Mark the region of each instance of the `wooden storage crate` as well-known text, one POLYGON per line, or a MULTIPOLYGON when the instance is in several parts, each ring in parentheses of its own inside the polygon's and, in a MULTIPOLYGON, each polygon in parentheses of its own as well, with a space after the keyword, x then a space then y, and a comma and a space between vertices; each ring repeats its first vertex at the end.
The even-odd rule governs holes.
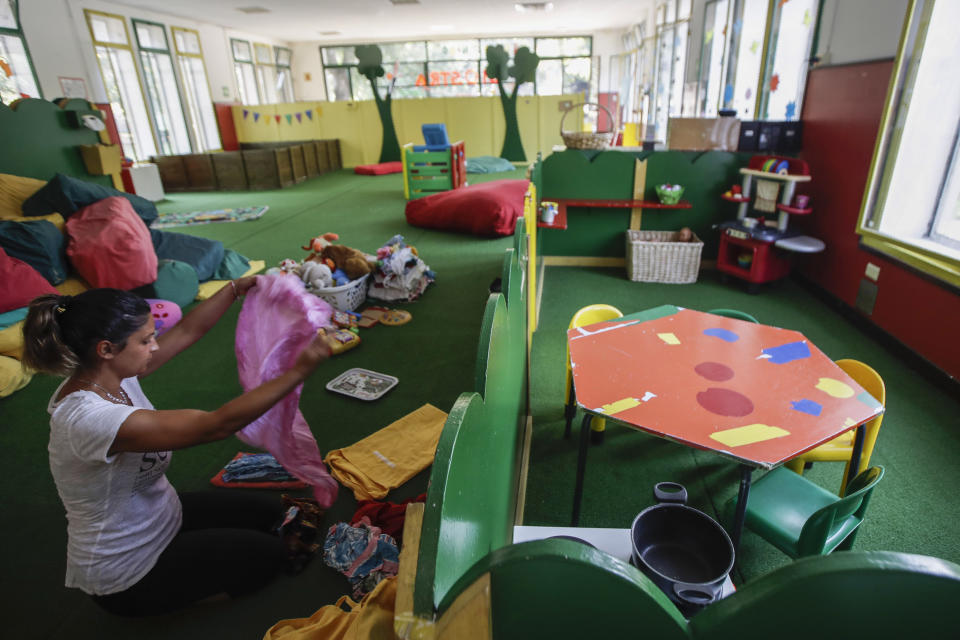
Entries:
POLYGON ((306 180, 307 176, 305 164, 304 151, 303 145, 293 145, 288 148, 290 156, 293 179, 295 183, 300 183, 306 180))
POLYGON ((182 156, 189 190, 199 191, 216 190, 217 184, 212 161, 209 154, 187 154, 182 156))
POLYGON ((281 187, 279 176, 275 150, 271 149, 250 149, 241 151, 249 190, 255 190, 276 189, 281 187))
POLYGON ((155 156, 150 160, 157 165, 164 190, 170 192, 187 190, 189 186, 182 156, 155 156))
POLYGON ((342 168, 342 161, 340 143, 340 139, 328 140, 328 150, 331 154, 331 164, 332 168, 338 170, 342 168))
POLYGON ((242 153, 238 151, 226 151, 211 154, 217 184, 221 190, 246 190, 248 186, 242 153))
POLYGON ((315 140, 313 143, 317 159, 318 171, 321 174, 327 173, 331 170, 330 166, 329 155, 327 149, 327 141, 323 140, 315 140))
POLYGON ((313 178, 318 176, 319 174, 316 151, 316 146, 311 140, 302 145, 306 174, 308 178, 313 178))
POLYGON ((294 179, 290 152, 288 147, 278 148, 270 150, 274 155, 280 187, 285 188, 291 186, 295 183, 294 179))

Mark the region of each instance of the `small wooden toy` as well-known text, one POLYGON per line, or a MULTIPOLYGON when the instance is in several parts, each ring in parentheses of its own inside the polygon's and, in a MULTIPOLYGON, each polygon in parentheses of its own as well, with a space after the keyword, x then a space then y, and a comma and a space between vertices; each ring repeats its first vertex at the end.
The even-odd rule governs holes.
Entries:
POLYGON ((412 319, 412 315, 409 311, 393 309, 385 311, 380 318, 380 322, 385 325, 394 326, 405 324, 412 319))
POLYGON ((356 347, 360 344, 361 340, 359 336, 349 330, 341 329, 337 329, 332 331, 320 329, 325 332, 332 355, 338 355, 356 347))

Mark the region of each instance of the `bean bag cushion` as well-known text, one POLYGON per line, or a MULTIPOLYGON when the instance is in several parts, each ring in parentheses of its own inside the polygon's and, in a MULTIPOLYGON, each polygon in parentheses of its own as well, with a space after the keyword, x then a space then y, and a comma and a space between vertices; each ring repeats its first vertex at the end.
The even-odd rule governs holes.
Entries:
POLYGON ((479 157, 467 158, 465 162, 467 173, 492 173, 512 171, 518 168, 511 162, 503 158, 491 156, 477 156, 479 157))
POLYGON ((45 185, 45 181, 0 173, 0 220, 15 218, 22 216, 21 204, 45 185))
POLYGON ((189 264, 196 270, 198 281, 202 282, 211 279, 223 261, 225 249, 222 242, 205 238, 179 233, 150 229, 150 234, 154 249, 158 258, 178 261, 189 264))
POLYGON ((524 198, 529 181, 518 179, 491 181, 434 194, 407 202, 405 214, 407 222, 414 226, 472 233, 479 236, 509 235, 514 232, 516 220, 523 214, 524 198))
POLYGON ((23 368, 18 360, 5 356, 0 356, 0 398, 5 397, 22 388, 31 380, 33 374, 23 368))
POLYGON ((383 175, 397 173, 401 173, 403 169, 401 160, 376 164, 356 166, 354 170, 355 174, 364 175, 383 175))
POLYGON ((212 276, 213 280, 232 280, 243 276, 248 270, 250 266, 250 262, 248 258, 237 252, 231 249, 225 249, 223 258, 220 264, 212 276))
POLYGON ((65 253, 66 238, 51 222, 44 220, 33 220, 25 222, 0 221, 0 246, 11 256, 29 264, 48 280, 53 286, 62 283, 67 277, 68 266, 65 253))
POLYGON ((122 192, 112 188, 78 179, 59 173, 38 191, 22 203, 23 216, 39 216, 57 212, 67 219, 83 208, 100 200, 111 197, 121 197, 127 199, 136 213, 148 227, 157 218, 158 214, 155 204, 146 199, 136 195, 122 192))
POLYGON ((109 287, 121 289, 132 289, 154 281, 157 277, 157 257, 150 239, 150 233, 143 221, 137 216, 128 200, 121 197, 108 197, 84 208, 67 219, 66 225, 68 237, 67 255, 77 272, 93 287, 109 287))
POLYGON ((171 301, 180 307, 184 307, 192 302, 197 294, 199 284, 196 271, 190 264, 173 260, 160 259, 158 263, 158 270, 156 280, 134 291, 146 299, 161 299, 171 301))
POLYGON ((57 294, 58 292, 43 276, 27 263, 10 256, 0 247, 0 313, 14 310, 28 305, 35 297, 46 294, 57 294))
POLYGON ((150 305, 151 315, 154 320, 155 331, 157 336, 161 335, 170 329, 182 319, 182 310, 180 306, 172 301, 148 298, 144 300, 150 305))

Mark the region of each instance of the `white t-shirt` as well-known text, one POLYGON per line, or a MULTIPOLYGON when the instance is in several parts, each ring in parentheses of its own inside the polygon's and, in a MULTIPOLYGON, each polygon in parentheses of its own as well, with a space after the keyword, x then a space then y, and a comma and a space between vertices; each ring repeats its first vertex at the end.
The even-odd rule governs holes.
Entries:
POLYGON ((115 404, 90 391, 75 391, 55 403, 63 384, 58 388, 49 402, 50 424, 49 455, 51 470, 68 519, 66 586, 78 588, 89 594, 102 595, 123 591, 135 584, 154 566, 159 556, 179 530, 182 516, 179 498, 164 474, 171 457, 170 452, 108 454, 120 426, 137 409, 154 409, 135 378, 127 378, 121 384, 135 406, 115 404))

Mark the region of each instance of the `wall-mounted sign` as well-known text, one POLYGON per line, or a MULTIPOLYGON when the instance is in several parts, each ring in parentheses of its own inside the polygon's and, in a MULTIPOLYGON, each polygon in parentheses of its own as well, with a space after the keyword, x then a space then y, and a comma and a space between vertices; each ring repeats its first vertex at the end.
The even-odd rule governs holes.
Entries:
POLYGON ((87 90, 84 78, 64 77, 58 77, 63 97, 87 99, 87 90))

